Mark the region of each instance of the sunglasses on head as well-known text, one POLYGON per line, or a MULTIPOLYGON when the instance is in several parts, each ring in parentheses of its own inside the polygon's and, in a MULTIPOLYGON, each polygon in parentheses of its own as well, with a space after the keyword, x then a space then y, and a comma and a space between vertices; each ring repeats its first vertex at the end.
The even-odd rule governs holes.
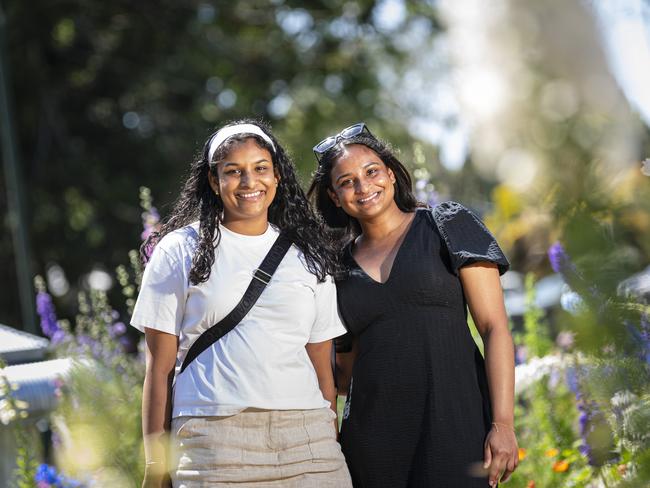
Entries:
POLYGON ((317 161, 320 162, 321 156, 336 145, 341 139, 350 139, 364 132, 364 131, 371 135, 372 135, 365 123, 361 122, 350 126, 342 130, 337 134, 326 138, 313 147, 313 148, 317 161))

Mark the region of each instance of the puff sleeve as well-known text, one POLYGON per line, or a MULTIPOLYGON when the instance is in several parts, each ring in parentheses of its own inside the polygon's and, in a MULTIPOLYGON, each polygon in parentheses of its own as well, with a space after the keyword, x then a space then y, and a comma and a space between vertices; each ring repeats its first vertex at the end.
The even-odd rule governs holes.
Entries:
POLYGON ((462 267, 477 262, 491 262, 497 264, 500 275, 504 273, 509 269, 509 263, 494 237, 479 218, 473 212, 456 202, 451 201, 438 204, 433 210, 433 218, 449 252, 451 267, 454 273, 458 274, 458 270, 462 267))

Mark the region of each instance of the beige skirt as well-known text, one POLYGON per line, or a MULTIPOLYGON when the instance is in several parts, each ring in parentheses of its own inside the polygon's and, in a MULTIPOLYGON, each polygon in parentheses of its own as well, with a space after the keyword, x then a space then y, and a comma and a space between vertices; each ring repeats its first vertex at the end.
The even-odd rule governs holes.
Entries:
POLYGON ((219 487, 229 486, 262 488, 270 487, 307 488, 347 488, 352 486, 350 476, 336 436, 334 424, 335 414, 328 408, 311 410, 274 411, 249 409, 233 416, 221 417, 179 417, 172 420, 172 479, 174 488, 219 487))

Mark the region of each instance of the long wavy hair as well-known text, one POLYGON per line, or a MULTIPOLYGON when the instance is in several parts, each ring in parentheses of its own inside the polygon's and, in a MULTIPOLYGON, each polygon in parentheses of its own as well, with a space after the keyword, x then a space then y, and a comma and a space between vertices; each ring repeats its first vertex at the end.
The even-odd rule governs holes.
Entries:
MULTIPOLYGON (((314 214, 304 192, 298 182, 294 166, 289 156, 273 135, 266 123, 253 119, 245 119, 228 123, 224 127, 239 124, 254 124, 266 133, 273 142, 275 150, 259 135, 242 133, 228 138, 215 152, 212 161, 223 160, 233 148, 247 139, 253 139, 260 148, 267 149, 272 156, 273 168, 279 180, 275 196, 268 210, 268 221, 290 237, 303 254, 308 270, 322 282, 328 274, 333 274, 338 270, 335 248, 328 237, 322 219, 314 214)), ((151 234, 140 247, 140 255, 145 265, 154 246, 166 235, 199 220, 199 241, 194 253, 189 277, 192 284, 208 281, 215 258, 215 250, 219 244, 221 236, 219 225, 223 219, 224 204, 209 185, 208 172, 217 177, 216 165, 211 165, 208 156, 210 142, 216 131, 205 142, 201 154, 191 165, 190 172, 170 215, 164 220, 159 230, 151 234)))
POLYGON ((323 218, 328 226, 337 234, 340 244, 345 245, 361 233, 361 227, 358 221, 344 212, 342 208, 336 206, 328 194, 328 190, 334 191, 331 181, 331 173, 334 166, 343 155, 346 146, 357 144, 364 145, 376 153, 382 161, 394 174, 396 179, 394 199, 399 209, 405 212, 413 212, 416 208, 426 206, 418 202, 412 191, 412 182, 410 174, 403 164, 398 160, 388 144, 378 139, 368 132, 363 132, 359 135, 349 138, 341 138, 335 146, 323 153, 307 194, 310 201, 323 218))

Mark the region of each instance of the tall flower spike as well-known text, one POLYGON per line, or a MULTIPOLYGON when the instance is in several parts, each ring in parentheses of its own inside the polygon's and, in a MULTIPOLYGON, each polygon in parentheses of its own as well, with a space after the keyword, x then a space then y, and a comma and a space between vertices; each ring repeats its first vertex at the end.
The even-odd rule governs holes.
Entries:
POLYGON ((60 329, 58 325, 54 306, 50 295, 44 291, 39 291, 36 296, 36 304, 37 312, 40 317, 40 325, 43 332, 47 337, 51 339, 59 335, 60 329))
POLYGON ((563 274, 572 269, 572 263, 569 257, 564 248, 560 242, 556 242, 552 244, 548 250, 548 255, 551 266, 553 270, 557 273, 563 274))

